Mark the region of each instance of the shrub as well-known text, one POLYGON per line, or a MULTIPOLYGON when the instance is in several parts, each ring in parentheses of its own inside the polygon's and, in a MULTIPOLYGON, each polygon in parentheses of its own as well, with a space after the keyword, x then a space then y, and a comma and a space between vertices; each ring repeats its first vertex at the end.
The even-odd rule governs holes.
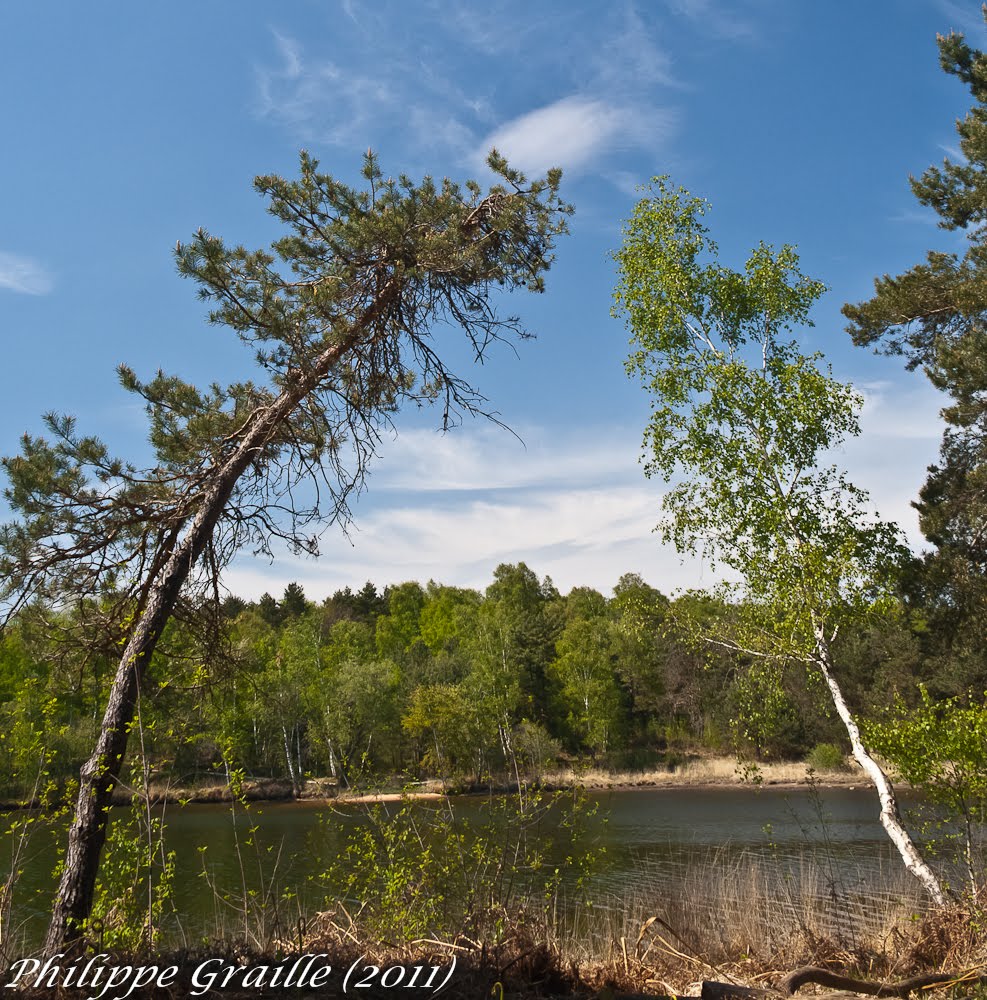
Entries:
POLYGON ((505 918, 524 912, 548 914, 558 905, 557 895, 564 872, 579 886, 596 856, 586 838, 588 821, 595 813, 578 790, 547 795, 536 792, 522 795, 492 796, 469 816, 454 807, 450 799, 437 803, 406 798, 394 812, 385 805, 375 805, 367 812, 367 821, 348 830, 345 846, 322 877, 328 907, 358 905, 363 924, 381 938, 410 940, 425 937, 465 935, 499 941, 505 932, 505 918))
POLYGON ((831 743, 817 743, 806 757, 806 763, 816 771, 845 771, 849 769, 844 751, 838 745, 831 743))

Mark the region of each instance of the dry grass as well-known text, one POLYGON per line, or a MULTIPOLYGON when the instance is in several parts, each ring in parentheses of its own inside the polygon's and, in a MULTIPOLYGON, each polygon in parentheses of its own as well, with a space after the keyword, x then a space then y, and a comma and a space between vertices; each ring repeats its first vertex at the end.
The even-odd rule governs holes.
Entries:
POLYGON ((885 892, 861 896, 839 891, 827 873, 808 860, 784 882, 764 859, 742 858, 726 866, 711 855, 710 864, 695 873, 691 881, 660 897, 633 897, 622 908, 578 910, 559 908, 545 915, 515 914, 495 942, 479 942, 460 937, 450 941, 421 940, 396 948, 364 939, 358 920, 342 909, 321 915, 305 948, 327 950, 355 948, 359 952, 410 965, 456 954, 459 961, 455 996, 484 996, 500 981, 506 996, 599 996, 602 989, 637 994, 698 995, 703 979, 716 979, 751 986, 777 985, 793 969, 810 964, 871 981, 896 981, 921 972, 984 968, 987 948, 979 929, 983 915, 977 907, 959 907, 920 918, 915 890, 905 872, 890 872, 885 892))
MULTIPOLYGON (((537 997, 598 998, 604 990, 640 994, 698 995, 704 978, 754 986, 775 985, 796 967, 809 964, 872 981, 896 981, 919 972, 969 969, 984 965, 987 953, 980 929, 983 915, 978 904, 914 920, 913 892, 904 875, 890 874, 886 893, 865 898, 835 893, 827 875, 809 861, 779 886, 778 873, 763 859, 740 858, 726 865, 713 853, 690 881, 659 897, 628 899, 624 907, 605 911, 516 912, 504 918, 501 931, 494 940, 478 941, 465 937, 425 938, 401 944, 376 940, 366 933, 359 915, 341 905, 303 921, 261 951, 244 948, 227 937, 208 947, 155 961, 182 967, 179 983, 188 980, 187 972, 203 959, 224 956, 249 967, 280 962, 288 955, 324 953, 338 970, 358 959, 383 969, 400 965, 448 968, 455 957, 456 969, 443 993, 453 1000, 488 996, 527 1000, 537 997)), ((230 1000, 283 996, 283 990, 232 990, 222 992, 230 1000)), ((339 976, 318 992, 324 999, 342 997, 339 976)), ((141 992, 145 999, 186 996, 187 989, 141 992)), ((51 991, 27 992, 29 997, 51 997, 51 991)), ((392 996, 386 989, 369 996, 392 996)))
MULTIPOLYGON (((641 787, 699 787, 713 785, 737 785, 749 783, 733 757, 716 757, 689 761, 673 770, 623 771, 561 769, 543 774, 541 781, 546 787, 567 787, 577 784, 587 788, 641 787)), ((769 762, 758 765, 761 782, 767 785, 791 785, 804 784, 809 776, 809 766, 802 762, 769 762)), ((866 779, 863 774, 854 764, 854 769, 846 772, 827 772, 821 775, 817 773, 815 778, 825 784, 853 786, 866 779)))

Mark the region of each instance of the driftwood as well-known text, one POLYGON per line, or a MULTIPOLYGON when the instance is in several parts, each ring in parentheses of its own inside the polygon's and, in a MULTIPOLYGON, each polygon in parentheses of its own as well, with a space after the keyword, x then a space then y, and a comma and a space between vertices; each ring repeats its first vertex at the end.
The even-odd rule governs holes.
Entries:
POLYGON ((715 981, 703 981, 701 991, 701 1000, 768 1000, 778 1000, 779 995, 776 991, 749 987, 715 981))
POLYGON ((792 995, 803 985, 811 983, 842 990, 847 990, 872 996, 905 998, 913 991, 941 985, 969 985, 987 983, 987 976, 979 973, 938 973, 917 975, 894 983, 877 983, 855 979, 837 974, 829 970, 811 966, 797 969, 784 979, 780 987, 787 995, 792 995))
POLYGON ((938 973, 918 975, 892 983, 879 983, 844 976, 823 968, 807 966, 796 970, 784 978, 777 989, 752 988, 714 981, 704 981, 702 985, 701 1000, 775 1000, 795 994, 802 986, 812 983, 836 990, 879 997, 907 998, 912 992, 937 986, 987 984, 987 975, 979 973, 938 973))

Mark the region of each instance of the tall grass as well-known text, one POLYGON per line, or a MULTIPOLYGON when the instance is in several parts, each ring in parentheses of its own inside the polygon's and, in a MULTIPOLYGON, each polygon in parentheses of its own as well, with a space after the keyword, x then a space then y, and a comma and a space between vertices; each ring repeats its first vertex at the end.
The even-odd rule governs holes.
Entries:
POLYGON ((908 935, 923 904, 907 873, 892 866, 880 891, 858 888, 849 866, 840 869, 812 854, 777 861, 746 851, 735 853, 711 850, 658 891, 630 891, 621 899, 580 907, 558 907, 553 932, 559 947, 580 963, 598 962, 629 946, 640 957, 647 952, 675 959, 676 950, 710 966, 752 958, 767 964, 815 959, 821 950, 881 954, 908 935))

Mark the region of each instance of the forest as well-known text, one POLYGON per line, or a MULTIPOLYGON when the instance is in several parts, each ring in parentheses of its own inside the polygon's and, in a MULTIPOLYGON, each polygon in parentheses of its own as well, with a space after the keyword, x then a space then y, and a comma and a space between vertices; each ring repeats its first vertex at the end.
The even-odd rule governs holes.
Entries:
MULTIPOLYGON (((144 708, 142 745, 156 782, 186 788, 224 778, 229 768, 244 768, 250 778, 280 778, 298 791, 308 777, 331 777, 364 789, 438 776, 461 788, 505 783, 517 768, 530 780, 566 762, 625 770, 676 766, 690 754, 735 754, 753 761, 803 758, 819 744, 848 746, 823 690, 801 663, 763 663, 735 651, 696 643, 681 622, 737 613, 711 595, 685 594, 670 599, 632 573, 622 577, 609 597, 587 587, 562 594, 523 563, 497 567, 485 592, 411 581, 379 592, 372 583, 339 591, 320 604, 308 601, 298 583, 252 604, 227 596, 209 660, 178 620, 171 625, 157 654, 168 659, 167 679, 144 708)), ((111 675, 109 657, 73 644, 73 634, 96 608, 63 613, 54 637, 23 611, 0 645, 0 730, 7 798, 28 796, 36 779, 37 748, 48 747, 50 773, 69 779, 92 744, 111 675)), ((917 560, 911 567, 910 591, 880 616, 840 635, 835 653, 848 696, 864 718, 882 719, 918 705, 921 685, 937 701, 987 689, 987 664, 972 621, 958 629, 956 608, 930 602, 929 568, 917 560)))
MULTIPOLYGON (((705 591, 673 591, 629 568, 608 593, 578 585, 564 594, 524 562, 496 566, 483 592, 433 580, 353 584, 317 602, 298 583, 250 602, 225 589, 224 574, 244 552, 317 555, 321 533, 347 524, 370 467, 403 408, 431 408, 443 430, 474 416, 500 420, 468 373, 499 345, 529 339, 521 320, 502 309, 508 294, 541 293, 572 214, 556 167, 533 179, 490 151, 490 186, 386 175, 372 151, 364 155, 361 187, 343 184, 302 151, 296 179, 263 174, 253 184, 284 233, 265 250, 230 244, 202 229, 174 249, 176 268, 256 361, 257 379, 200 387, 161 370, 146 380, 122 364, 117 378, 146 416, 151 459, 143 465, 120 458, 67 415, 45 414, 46 435, 24 435, 19 454, 3 459, 11 521, 0 530, 0 795, 11 813, 6 836, 22 850, 30 824, 69 822, 43 951, 49 960, 129 927, 139 948, 156 944, 159 888, 172 873, 153 808, 218 788, 244 807, 248 782, 289 797, 403 789, 438 780, 444 794, 484 791, 515 803, 518 841, 498 855, 510 883, 534 816, 544 779, 556 772, 673 770, 700 757, 733 756, 748 777, 769 761, 806 760, 815 771, 858 765, 879 804, 879 820, 935 918, 967 927, 983 914, 982 822, 987 799, 987 626, 985 230, 987 219, 987 57, 955 33, 938 41, 943 68, 967 85, 976 103, 958 126, 961 155, 911 181, 918 202, 969 239, 965 254, 935 251, 902 275, 877 277, 871 299, 842 307, 853 343, 902 358, 943 393, 945 436, 916 503, 927 548, 916 554, 839 464, 841 446, 861 431, 862 397, 806 339, 824 282, 803 273, 796 247, 756 244, 739 269, 723 262, 708 219, 714 208, 664 176, 654 177, 623 226, 611 312, 630 334, 626 373, 649 400, 642 450, 663 541, 726 571, 705 591), (919 790, 959 830, 949 862, 902 818, 893 782, 919 790), (131 865, 139 918, 106 906, 108 877, 131 865), (148 837, 145 845, 113 827, 112 807, 130 799, 148 837)), ((396 884, 407 935, 433 933, 413 878, 447 862, 403 811, 403 828, 374 815, 352 872, 373 854, 359 909, 370 915, 396 884)), ((469 872, 473 925, 502 943, 525 919, 485 894, 486 867, 469 872)), ((486 866, 491 849, 442 815, 439 838, 486 866)), ((15 862, 0 889, 0 933, 20 872, 15 862)), ((264 940, 281 954, 296 945, 282 936, 264 940)), ((304 949, 305 914, 298 916, 296 951, 304 949)), ((877 961, 875 950, 855 954, 858 968, 877 961)), ((436 882, 430 906, 449 902, 436 882)), ((880 968, 895 971, 884 941, 880 968)))

